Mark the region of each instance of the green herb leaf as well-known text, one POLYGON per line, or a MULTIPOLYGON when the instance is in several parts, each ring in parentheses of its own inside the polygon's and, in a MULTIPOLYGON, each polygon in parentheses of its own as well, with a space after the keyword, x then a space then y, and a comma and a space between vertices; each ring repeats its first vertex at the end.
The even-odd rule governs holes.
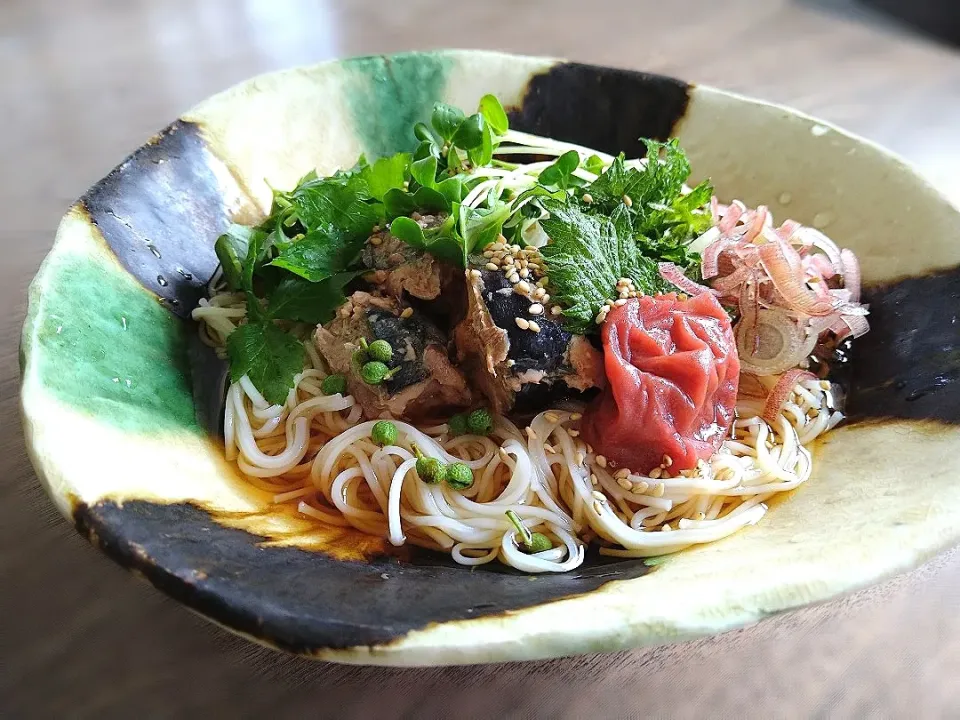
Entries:
POLYGON ((423 187, 432 189, 436 187, 437 159, 431 155, 423 159, 415 161, 410 165, 410 169, 411 175, 416 182, 423 187))
POLYGON ((292 199, 299 218, 308 230, 334 228, 338 233, 350 238, 366 237, 379 218, 378 209, 367 202, 371 197, 365 179, 359 175, 339 175, 302 186, 294 191, 292 199))
POLYGON ((433 127, 443 140, 448 141, 452 139, 465 118, 463 111, 460 108, 442 103, 436 103, 433 110, 431 118, 431 123, 433 127))
POLYGON ((630 200, 631 215, 635 216, 634 224, 641 233, 651 229, 649 218, 657 206, 670 207, 679 196, 683 185, 690 172, 690 165, 676 138, 664 143, 644 139, 647 149, 647 165, 642 169, 626 168, 622 152, 604 173, 585 189, 593 198, 592 209, 609 214, 628 196, 630 200))
POLYGON ((468 151, 472 149, 480 148, 483 144, 483 129, 486 124, 483 118, 480 114, 474 114, 465 119, 459 126, 451 141, 451 144, 468 151))
POLYGON ((293 377, 304 369, 306 355, 304 346, 297 338, 278 327, 271 321, 249 323, 240 326, 229 335, 227 342, 231 379, 237 383, 245 374, 270 403, 279 404, 284 402, 293 383, 293 377))
POLYGON ((384 204, 386 219, 391 220, 396 217, 408 215, 412 213, 416 208, 416 204, 411 193, 398 189, 392 189, 385 194, 383 202, 384 204))
POLYGON ((448 212, 450 209, 450 201, 442 194, 435 189, 424 187, 420 187, 413 195, 414 202, 417 209, 433 212, 448 212))
POLYGON ((460 177, 455 176, 439 182, 436 189, 451 203, 458 203, 462 201, 466 194, 463 182, 460 177))
POLYGON ((308 233, 303 239, 292 244, 274 260, 270 264, 287 270, 311 282, 319 282, 345 269, 356 252, 361 248, 363 240, 350 240, 332 227, 308 233))
POLYGON ((221 264, 225 278, 231 289, 236 290, 243 289, 243 264, 246 259, 251 236, 255 233, 265 234, 258 230, 241 225, 233 224, 217 240, 215 244, 215 252, 221 264))
POLYGON ((271 318, 317 324, 324 324, 333 318, 337 309, 346 299, 343 289, 347 284, 361 273, 356 271, 337 273, 320 282, 311 282, 301 277, 289 275, 280 281, 269 295, 268 312, 271 318))
POLYGON ((481 145, 478 148, 468 149, 468 156, 471 162, 475 166, 479 167, 487 165, 491 162, 493 154, 493 145, 492 132, 489 125, 484 120, 482 127, 481 145))
POLYGON ((397 154, 380 158, 364 172, 369 194, 373 198, 382 201, 386 193, 392 189, 402 188, 411 163, 411 155, 407 153, 397 153, 397 154))
POLYGON ((253 278, 259 263, 264 257, 269 235, 261 230, 253 229, 248 236, 247 254, 243 262, 241 277, 241 286, 245 293, 248 315, 251 320, 259 320, 263 314, 261 305, 253 290, 253 278))
POLYGON ((421 160, 431 156, 440 160, 441 156, 441 148, 436 142, 430 141, 423 141, 418 146, 414 153, 413 158, 415 160, 421 160))
POLYGON ((506 203, 498 203, 491 207, 481 208, 460 207, 461 225, 463 227, 465 251, 467 255, 473 253, 475 249, 484 247, 488 244, 495 241, 502 231, 504 222, 509 218, 511 213, 510 206, 506 203))
POLYGON ((439 226, 425 231, 417 222, 407 217, 397 217, 390 225, 390 233, 413 247, 430 253, 439 259, 453 263, 462 268, 466 267, 466 258, 463 242, 457 235, 454 215, 452 214, 439 226))
POLYGON ((564 190, 571 186, 574 179, 573 172, 579 167, 580 161, 579 155, 575 150, 570 150, 559 157, 555 162, 544 169, 540 174, 538 180, 540 184, 549 187, 556 187, 564 190))
POLYGON ((586 213, 578 205, 545 198, 541 203, 551 216, 540 220, 541 226, 552 241, 540 249, 550 278, 551 296, 564 307, 564 313, 575 331, 584 332, 595 330, 594 319, 606 300, 616 298, 616 281, 622 277, 630 278, 641 293, 654 294, 666 289, 666 284, 659 275, 655 261, 641 255, 634 239, 629 216, 624 206, 608 218, 586 213))
POLYGON ((601 158, 595 154, 589 156, 583 165, 584 169, 596 175, 600 175, 604 169, 604 164, 601 158))
POLYGON ((482 97, 479 104, 479 111, 493 130, 498 135, 503 135, 509 128, 508 118, 499 100, 495 95, 487 94, 482 97))
POLYGON ((436 142, 436 137, 425 122, 417 122, 414 126, 413 130, 415 138, 420 141, 432 143, 436 142))

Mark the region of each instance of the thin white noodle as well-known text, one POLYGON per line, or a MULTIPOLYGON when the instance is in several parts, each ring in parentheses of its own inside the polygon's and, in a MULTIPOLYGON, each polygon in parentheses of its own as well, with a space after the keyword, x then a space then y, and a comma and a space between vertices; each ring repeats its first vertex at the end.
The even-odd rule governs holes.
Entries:
MULTIPOLYGON (((492 435, 450 437, 445 423, 423 428, 396 420, 398 443, 380 449, 369 438, 374 421, 362 421, 362 409, 351 396, 323 395, 320 384, 328 371, 310 342, 306 342, 308 363, 282 404, 270 404, 246 377, 229 387, 224 412, 225 454, 257 487, 273 488, 273 502, 296 503, 301 514, 323 523, 375 534, 396 545, 409 543, 450 553, 457 563, 474 566, 497 560, 526 572, 567 572, 583 562, 585 538, 601 538, 603 554, 625 557, 660 555, 725 537, 761 519, 771 496, 798 488, 811 476, 812 459, 807 445, 841 421, 829 383, 806 379, 797 386, 772 425, 759 418, 763 403, 747 397, 738 400, 734 433, 713 457, 693 470, 654 477, 602 467, 576 432, 572 411, 556 408, 536 415, 526 432, 504 416, 495 416, 492 435), (463 462, 474 471, 474 486, 462 492, 443 484, 427 485, 415 473, 414 443, 426 455, 444 463, 463 462), (513 511, 530 531, 545 534, 554 545, 547 551, 528 555, 518 544, 506 511, 513 511)), ((244 297, 220 293, 194 311, 205 337, 218 349, 245 315, 244 297)), ((491 179, 489 188, 510 188, 527 180, 514 170, 491 179)))

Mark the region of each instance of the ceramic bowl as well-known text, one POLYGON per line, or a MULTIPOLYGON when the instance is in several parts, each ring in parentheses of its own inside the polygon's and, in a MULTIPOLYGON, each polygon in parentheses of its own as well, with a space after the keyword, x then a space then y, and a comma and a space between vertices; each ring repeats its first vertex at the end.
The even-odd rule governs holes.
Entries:
POLYGON ((180 602, 224 627, 262 643, 306 656, 345 662, 405 665, 519 660, 666 643, 731 629, 795 607, 828 599, 914 567, 960 538, 960 346, 959 211, 898 158, 868 141, 790 109, 661 76, 550 59, 468 51, 446 51, 357 58, 260 76, 206 100, 154 136, 79 199, 63 218, 53 248, 32 284, 22 342, 22 408, 28 448, 39 477, 61 512, 105 554, 180 602), (859 342, 849 367, 849 421, 818 444, 811 481, 773 506, 762 522, 722 541, 685 551, 650 569, 641 561, 589 562, 570 574, 529 577, 487 565, 473 572, 427 552, 398 557, 383 540, 319 527, 242 481, 223 455, 217 432, 225 368, 198 340, 190 315, 217 263, 212 244, 231 220, 253 222, 267 210, 273 187, 287 188, 313 167, 323 174, 366 157, 412 148, 411 124, 427 118, 436 100, 472 109, 484 93, 496 93, 509 108, 513 127, 605 150, 642 154, 638 138, 679 136, 692 161, 695 179, 711 177, 721 198, 769 205, 776 216, 818 226, 860 256, 873 330, 859 342))

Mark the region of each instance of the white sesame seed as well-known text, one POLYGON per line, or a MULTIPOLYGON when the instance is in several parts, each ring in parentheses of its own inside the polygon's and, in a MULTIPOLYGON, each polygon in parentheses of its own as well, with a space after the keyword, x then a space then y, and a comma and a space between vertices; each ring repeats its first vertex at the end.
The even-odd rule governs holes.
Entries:
POLYGON ((562 310, 562 309, 559 305, 555 305, 551 307, 550 313, 555 316, 561 314, 562 310))
POLYGON ((614 301, 607 299, 605 302, 605 306, 611 309, 614 305, 614 301))
POLYGON ((498 453, 503 460, 508 460, 510 457, 509 453, 502 447, 498 448, 498 453))
POLYGON ((581 413, 574 413, 570 415, 570 420, 573 421, 577 421, 583 418, 581 413))
POLYGON ((542 298, 545 294, 545 292, 544 288, 538 286, 533 292, 533 297, 538 299, 542 298))
POLYGON ((547 293, 542 296, 541 301, 545 304, 549 302, 551 296, 547 293))
POLYGON ((605 501, 606 499, 605 495, 602 492, 594 490, 596 491, 592 491, 592 496, 596 499, 600 501, 605 501))
POLYGON ((485 265, 485 269, 492 271, 495 271, 499 269, 499 267, 496 263, 490 262, 485 265))
POLYGON ((578 452, 575 457, 575 461, 577 465, 583 465, 585 458, 584 454, 582 452, 578 452))
POLYGON ((591 454, 594 452, 594 449, 592 445, 588 443, 586 445, 587 451, 590 455, 591 454))
POLYGON ((656 479, 660 479, 662 472, 661 468, 657 467, 650 471, 649 477, 656 479))
POLYGON ((619 470, 615 473, 615 477, 621 479, 626 479, 630 474, 630 469, 624 468, 619 470))
POLYGON ((541 278, 537 283, 537 286, 542 288, 546 286, 549 282, 549 278, 545 276, 545 277, 541 278))
POLYGON ((593 485, 598 485, 599 483, 598 477, 594 474, 591 473, 590 478, 592 486, 593 485))
POLYGON ((513 244, 515 245, 510 245, 509 248, 514 254, 520 253, 521 249, 519 245, 513 244))
POLYGON ((383 243, 383 239, 379 236, 374 236, 369 239, 370 244, 374 246, 379 246, 383 243))
POLYGON ((603 510, 603 505, 598 501, 594 501, 593 506, 594 511, 598 514, 602 514, 603 510))
POLYGON ((580 434, 581 433, 577 430, 575 429, 571 429, 567 432, 570 436, 575 438, 579 436, 580 434))
POLYGON ((525 427, 525 431, 530 441, 537 441, 537 435, 533 428, 529 426, 525 427))
POLYGON ((589 204, 593 202, 593 200, 592 196, 588 193, 584 193, 582 197, 583 202, 587 204, 589 204))
POLYGON ((607 460, 605 456, 601 455, 597 455, 596 460, 597 464, 602 468, 607 468, 607 460))
POLYGON ((544 310, 543 305, 539 303, 532 303, 528 309, 529 314, 534 315, 539 315, 543 314, 544 310))
POLYGON ((643 481, 637 481, 632 484, 633 492, 637 494, 642 494, 646 492, 649 488, 649 484, 643 481))
POLYGON ((494 252, 488 250, 483 253, 483 256, 488 259, 493 258, 494 254, 494 252))
POLYGON ((658 483, 654 489, 653 493, 654 497, 663 497, 665 491, 665 487, 664 483, 658 483))
POLYGON ((532 321, 529 321, 529 328, 532 332, 536 333, 540 333, 541 329, 538 323, 534 321, 530 320, 532 321))
POLYGON ((616 307, 620 307, 627 303, 625 298, 620 298, 614 302, 614 306, 616 307))
POLYGON ((519 273, 518 273, 520 277, 525 279, 529 277, 529 270, 524 267, 519 270, 519 273))
POLYGON ((518 317, 514 319, 516 324, 520 329, 525 330, 529 329, 529 322, 524 318, 518 317))
POLYGON ((623 202, 627 207, 631 207, 633 203, 632 200, 629 195, 624 194, 622 198, 623 202))
POLYGON ((477 268, 476 270, 475 268, 470 270, 470 274, 472 278, 477 278, 481 277, 482 273, 477 268))
POLYGON ((621 477, 622 478, 617 478, 617 484, 622 488, 629 491, 632 489, 632 483, 625 478, 621 477))
POLYGON ((672 529, 669 523, 665 524, 664 525, 661 529, 662 532, 668 532, 672 531, 672 529))
POLYGON ((412 316, 413 312, 413 309, 408 307, 403 310, 400 315, 401 319, 406 319, 412 316))
POLYGON ((672 456, 665 454, 662 461, 664 467, 668 467, 672 466, 673 462, 672 456))
POLYGON ((511 367, 515 366, 516 362, 512 359, 508 359, 506 362, 507 366, 510 367, 511 367))
POLYGON ((706 516, 704 512, 698 512, 694 515, 694 519, 698 521, 702 521, 706 519, 706 516))
POLYGON ((505 246, 504 242, 499 241, 494 243, 489 247, 493 250, 496 251, 500 251, 504 250, 505 246))
POLYGON ((529 283, 522 281, 518 277, 514 290, 521 294, 529 294, 531 289, 529 283))
POLYGON ((560 419, 559 416, 552 412, 548 412, 544 414, 544 417, 548 422, 555 423, 559 422, 560 419))
POLYGON ((520 278, 518 274, 514 272, 508 276, 508 281, 513 284, 516 284, 520 282, 520 278))
POLYGON ((551 445, 547 444, 544 444, 544 451, 547 453, 553 454, 557 453, 556 449, 551 445))
POLYGON ((606 313, 602 312, 599 312, 595 318, 595 323, 599 325, 599 324, 603 324, 606 318, 606 313))

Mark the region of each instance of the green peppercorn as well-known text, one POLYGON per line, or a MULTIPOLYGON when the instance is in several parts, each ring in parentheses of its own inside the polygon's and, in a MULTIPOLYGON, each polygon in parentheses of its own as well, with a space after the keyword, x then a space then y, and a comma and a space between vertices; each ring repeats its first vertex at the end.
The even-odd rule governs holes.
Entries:
POLYGON ((551 549, 553 545, 549 538, 543 534, 538 532, 531 534, 531 539, 530 543, 525 545, 523 549, 529 554, 533 554, 545 551, 551 549))
POLYGON ((391 378, 397 372, 399 368, 390 369, 387 365, 379 361, 370 361, 363 365, 360 372, 363 381, 371 385, 377 385, 391 378))
POLYGON ((442 481, 446 472, 446 467, 442 462, 435 458, 431 457, 421 456, 416 463, 416 470, 421 480, 428 484, 436 484, 442 481))
POLYGON ((554 546, 548 537, 541 533, 531 533, 529 529, 524 525, 518 515, 512 509, 505 512, 507 517, 514 526, 517 532, 520 536, 520 540, 517 544, 520 550, 526 553, 531 554, 542 552, 550 549, 554 546))
POLYGON ((393 350, 388 341, 380 339, 375 341, 368 346, 367 353, 371 360, 379 361, 387 364, 393 357, 393 350))
POLYGON ((487 435, 493 430, 493 422, 490 413, 485 409, 478 409, 471 412, 467 418, 466 422, 467 428, 470 433, 478 435, 487 435))
POLYGON ((468 431, 468 419, 466 414, 461 413, 452 416, 448 422, 448 428, 451 436, 458 436, 466 434, 468 431))
POLYGON ((398 432, 396 425, 393 422, 382 420, 374 424, 371 431, 371 439, 380 446, 393 445, 397 442, 398 432))
POLYGON ((447 466, 444 479, 450 487, 459 490, 467 489, 473 485, 474 479, 472 470, 465 464, 461 462, 456 462, 447 466))
POLYGON ((331 374, 324 378, 321 384, 321 390, 326 395, 343 394, 347 391, 346 378, 341 374, 331 374))

